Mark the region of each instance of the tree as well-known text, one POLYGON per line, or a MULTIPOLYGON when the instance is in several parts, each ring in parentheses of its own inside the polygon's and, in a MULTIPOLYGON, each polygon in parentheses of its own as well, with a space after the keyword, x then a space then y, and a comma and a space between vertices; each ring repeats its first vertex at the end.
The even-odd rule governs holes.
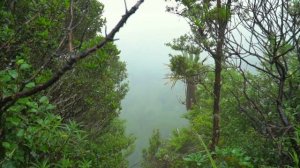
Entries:
MULTIPOLYGON (((116 47, 116 46, 111 43, 103 47, 103 51, 97 52, 95 56, 86 59, 77 64, 76 68, 65 76, 58 82, 50 88, 47 94, 51 97, 52 102, 57 106, 57 113, 61 115, 65 121, 74 120, 83 124, 88 129, 93 130, 96 137, 99 132, 105 132, 105 129, 114 118, 117 117, 121 109, 121 101, 127 92, 128 88, 127 83, 123 81, 127 78, 125 63, 124 63, 119 60, 119 52, 116 47)), ((96 43, 100 37, 98 37, 89 41, 87 44, 83 44, 82 48, 86 48, 96 43)))
MULTIPOLYGON (((252 108, 246 109, 241 105, 242 111, 249 114, 249 110, 256 112, 257 116, 255 119, 256 125, 262 124, 261 129, 265 128, 270 138, 275 139, 286 137, 289 142, 286 146, 291 147, 300 157, 300 151, 296 128, 299 123, 294 118, 298 115, 297 108, 294 104, 298 101, 297 96, 292 93, 298 93, 299 87, 294 87, 300 83, 295 77, 299 72, 299 39, 300 35, 299 28, 299 13, 295 9, 299 3, 298 1, 287 1, 275 0, 273 1, 265 1, 261 2, 255 1, 250 1, 240 2, 241 7, 237 13, 237 19, 241 24, 231 34, 227 40, 228 48, 233 56, 237 56, 241 61, 237 66, 243 74, 246 74, 244 68, 241 67, 242 63, 254 67, 263 78, 266 83, 256 81, 244 75, 244 94, 252 108), (264 95, 258 94, 260 99, 254 99, 248 91, 248 87, 262 90, 264 94, 266 89, 269 94, 264 95), (256 64, 245 58, 250 55, 255 57, 256 64), (269 88, 265 88, 265 85, 269 85, 269 88)), ((280 153, 283 165, 289 154, 282 151, 280 153)))
MULTIPOLYGON (((223 54, 221 68, 222 85, 221 89, 222 97, 220 101, 222 109, 220 116, 222 120, 222 134, 217 147, 212 154, 216 165, 222 167, 277 167, 299 167, 299 84, 299 1, 284 1, 280 0, 268 1, 250 1, 237 1, 237 5, 231 5, 228 21, 228 27, 224 38, 222 50, 223 54), (251 69, 247 69, 250 65, 251 69)), ((165 164, 171 167, 210 167, 214 165, 209 160, 209 152, 205 151, 201 142, 207 143, 210 137, 208 133, 213 125, 209 121, 210 108, 215 102, 215 92, 216 71, 206 74, 197 87, 196 94, 197 103, 185 116, 189 121, 189 127, 174 131, 172 137, 160 144, 155 153, 148 152, 157 168, 165 164)), ((177 1, 178 6, 167 9, 188 19, 191 26, 196 25, 189 38, 192 43, 197 42, 203 52, 217 51, 218 35, 204 31, 215 26, 213 21, 209 24, 204 24, 196 19, 204 17, 204 21, 208 22, 209 18, 213 20, 215 15, 202 15, 196 8, 201 7, 204 12, 212 14, 218 1, 212 1, 210 6, 202 7, 202 1, 191 1, 177 1), (197 24, 203 26, 198 29, 197 24), (206 36, 211 38, 202 38, 206 36)), ((178 70, 185 69, 184 59, 178 60, 175 64, 178 70)), ((216 26, 214 30, 218 32, 220 27, 216 26)), ((215 63, 217 59, 213 58, 215 63)))
MULTIPOLYGON (((160 143, 151 143, 154 144, 160 144, 158 145, 149 145, 149 148, 145 151, 147 155, 143 158, 146 163, 150 163, 148 167, 171 167, 213 167, 209 159, 209 153, 206 152, 204 146, 201 141, 208 145, 210 138, 212 125, 211 121, 211 107, 213 104, 213 97, 212 92, 214 80, 214 71, 209 71, 203 80, 203 84, 198 85, 196 93, 198 102, 184 116, 189 122, 186 128, 176 129, 169 138, 160 140, 160 143)), ((236 91, 236 87, 243 79, 241 75, 235 69, 227 69, 223 71, 223 85, 222 90, 223 96, 221 102, 224 111, 221 115, 223 120, 222 129, 222 134, 219 145, 215 152, 215 162, 218 167, 255 167, 263 165, 272 165, 268 163, 269 159, 274 161, 274 159, 277 154, 272 153, 268 150, 271 145, 262 137, 258 133, 254 132, 247 118, 243 117, 237 110, 238 108, 238 104, 231 92, 236 91)), ((153 141, 156 134, 154 134, 150 141, 153 141)))
MULTIPOLYGON (((52 77, 48 80, 42 84, 36 86, 31 89, 25 91, 21 90, 16 93, 1 98, 0 104, 1 106, 1 117, 3 114, 4 110, 10 106, 10 104, 11 104, 20 98, 27 97, 35 94, 46 89, 52 85, 60 79, 65 73, 71 69, 72 69, 72 66, 78 62, 78 60, 85 58, 96 51, 102 48, 108 43, 114 40, 115 35, 125 23, 130 16, 135 13, 138 8, 143 2, 143 0, 140 0, 129 10, 126 13, 118 23, 112 30, 111 32, 106 35, 107 36, 97 44, 92 47, 87 49, 84 51, 74 54, 70 55, 67 59, 66 63, 60 68, 59 68, 57 72, 53 73, 52 77)), ((58 55, 61 57, 64 55, 58 55)))
POLYGON ((170 79, 175 82, 172 84, 175 84, 177 80, 182 80, 186 85, 186 99, 185 103, 186 107, 187 110, 191 110, 192 106, 196 104, 197 103, 196 96, 196 85, 200 83, 201 83, 201 79, 203 79, 208 70, 207 66, 203 65, 204 60, 200 60, 200 49, 195 47, 194 45, 189 43, 189 39, 188 35, 184 35, 177 39, 173 39, 173 43, 169 43, 166 45, 172 48, 172 49, 182 53, 179 55, 174 55, 170 54, 171 59, 170 60, 170 64, 169 66, 172 73, 167 77, 170 79))
POLYGON ((214 150, 217 145, 219 141, 220 133, 220 115, 221 81, 222 64, 223 64, 225 59, 224 52, 224 44, 227 27, 227 25, 231 17, 231 0, 229 0, 224 3, 221 2, 221 0, 217 0, 216 4, 211 1, 205 1, 189 0, 187 1, 176 1, 178 6, 174 7, 169 7, 168 10, 177 14, 187 19, 190 25, 193 35, 193 39, 201 49, 205 51, 214 59, 215 67, 215 79, 213 92, 214 96, 213 115, 213 121, 212 138, 211 149, 214 150))
POLYGON ((120 107, 120 102, 126 93, 127 87, 122 82, 126 76, 124 63, 120 62, 118 56, 119 52, 113 44, 114 36, 144 1, 139 1, 129 10, 125 14, 112 31, 104 37, 96 37, 104 23, 104 19, 101 16, 103 5, 95 0, 84 1, 78 0, 63 1, 48 1, 31 2, 23 1, 0 1, 1 24, 0 33, 1 37, 0 44, 0 59, 4 64, 0 64, 0 112, 1 122, 0 135, 1 145, 0 150, 1 166, 8 167, 39 167, 43 166, 58 167, 123 167, 128 164, 124 157, 130 152, 134 137, 125 135, 123 123, 117 118, 120 107), (78 102, 82 103, 72 107, 78 110, 80 105, 92 105, 88 108, 79 109, 80 116, 76 116, 66 105, 78 102), (92 85, 86 91, 90 92, 78 97, 76 92, 70 92, 74 86, 81 90, 83 84, 92 85), (106 97, 96 103, 97 91, 101 92, 101 96, 106 97), (83 75, 94 75, 92 80, 83 75), (74 120, 81 122, 84 126, 77 124, 74 120), (102 110, 95 110, 101 105, 102 110), (58 103, 66 103, 63 107, 58 103), (99 128, 99 124, 105 125, 99 128))
POLYGON ((161 136, 159 130, 154 130, 152 136, 149 140, 149 146, 148 148, 143 150, 143 158, 142 167, 146 168, 157 167, 166 167, 170 165, 165 164, 160 162, 159 157, 158 159, 157 154, 159 151, 160 146, 161 148, 162 143, 161 136))

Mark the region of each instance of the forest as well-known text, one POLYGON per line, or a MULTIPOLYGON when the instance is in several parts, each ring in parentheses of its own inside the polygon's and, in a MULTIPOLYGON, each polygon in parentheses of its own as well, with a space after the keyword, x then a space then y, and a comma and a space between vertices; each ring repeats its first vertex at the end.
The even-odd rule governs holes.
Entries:
MULTIPOLYGON (((169 106, 177 107, 182 102, 186 108, 183 117, 188 123, 173 130, 172 134, 166 138, 159 129, 153 128, 153 134, 147 142, 148 146, 142 151, 142 159, 138 164, 130 165, 128 159, 135 149, 136 136, 126 132, 126 121, 120 117, 122 110, 122 102, 129 90, 128 75, 125 62, 120 59, 121 52, 115 42, 120 39, 114 37, 125 28, 129 30, 132 25, 125 24, 139 12, 143 13, 144 0, 134 0, 132 6, 124 0, 124 12, 112 29, 107 28, 107 21, 104 15, 105 7, 104 2, 95 0, 0 0, 0 165, 4 168, 118 168, 132 167, 153 168, 255 168, 285 168, 300 167, 300 0, 164 0, 166 12, 184 20, 189 27, 189 32, 164 43, 170 50, 168 68, 170 72, 164 80, 171 84, 170 89, 179 85, 185 95, 183 101, 169 106)), ((133 96, 145 100, 142 105, 145 110, 154 109, 148 106, 151 96, 142 97, 139 90, 133 96)), ((142 74, 143 78, 140 82, 147 82, 148 74, 142 74)), ((170 101, 157 98, 161 102, 169 103, 170 101)), ((166 125, 171 121, 163 117, 166 125)))

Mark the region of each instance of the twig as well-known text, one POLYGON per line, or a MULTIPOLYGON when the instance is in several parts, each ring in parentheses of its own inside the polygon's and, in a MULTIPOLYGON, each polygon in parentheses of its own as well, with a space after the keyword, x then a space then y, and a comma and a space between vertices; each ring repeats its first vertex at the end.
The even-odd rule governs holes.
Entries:
POLYGON ((126 0, 124 0, 125 10, 126 14, 128 11, 127 4, 126 0))

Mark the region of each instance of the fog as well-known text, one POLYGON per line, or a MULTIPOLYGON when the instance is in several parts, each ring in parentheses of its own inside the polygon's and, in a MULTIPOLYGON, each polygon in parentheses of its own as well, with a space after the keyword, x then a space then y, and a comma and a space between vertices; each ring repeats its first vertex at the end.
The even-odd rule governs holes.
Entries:
MULTIPOLYGON (((116 36, 118 49, 121 50, 121 59, 127 63, 129 87, 130 89, 125 99, 122 103, 123 109, 120 117, 126 120, 127 134, 133 134, 137 137, 136 144, 136 149, 129 159, 131 167, 139 167, 137 163, 141 161, 142 153, 142 149, 147 147, 149 138, 153 129, 160 129, 162 135, 166 138, 171 135, 172 130, 184 126, 187 122, 181 117, 185 111, 185 107, 180 103, 184 98, 184 89, 183 85, 179 83, 172 89, 170 84, 167 79, 164 79, 166 74, 169 73, 167 65, 169 60, 168 54, 172 51, 164 44, 175 38, 188 32, 189 30, 186 21, 172 14, 165 12, 166 2, 163 0, 146 0, 139 10, 129 20, 116 36)), ((105 12, 104 14, 107 19, 107 31, 110 31, 125 12, 124 0, 102 0, 105 6, 105 12)), ((128 9, 137 1, 135 0, 127 0, 128 9)))

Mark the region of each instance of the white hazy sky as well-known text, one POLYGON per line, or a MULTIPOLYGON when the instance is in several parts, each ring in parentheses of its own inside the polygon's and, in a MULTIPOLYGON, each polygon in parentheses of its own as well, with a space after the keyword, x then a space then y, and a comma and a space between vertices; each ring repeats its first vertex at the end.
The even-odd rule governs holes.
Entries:
MULTIPOLYGON (((182 19, 172 14, 165 12, 165 10, 167 3, 163 0, 145 0, 138 11, 131 17, 125 25, 115 37, 121 39, 116 42, 119 48, 122 52, 121 55, 123 60, 127 62, 129 71, 145 69, 145 70, 152 71, 156 68, 165 68, 163 64, 168 62, 169 59, 168 54, 170 51, 164 44, 171 41, 172 39, 184 34, 189 30, 187 23, 182 19), (147 62, 147 64, 143 63, 147 62)), ((105 6, 105 10, 104 15, 107 19, 107 31, 111 30, 124 13, 125 9, 123 0, 100 0, 105 6)), ((138 0, 127 0, 128 9, 138 0)))

